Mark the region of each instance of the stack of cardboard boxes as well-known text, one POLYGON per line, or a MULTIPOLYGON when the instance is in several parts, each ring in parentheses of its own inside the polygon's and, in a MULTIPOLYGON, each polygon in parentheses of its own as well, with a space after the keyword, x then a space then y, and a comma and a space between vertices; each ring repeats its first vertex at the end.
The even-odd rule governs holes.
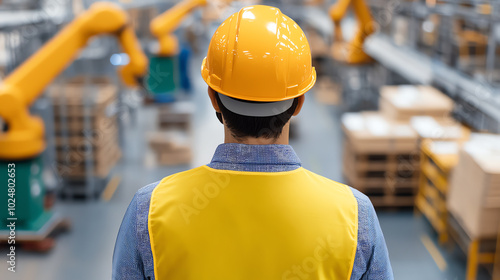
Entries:
POLYGON ((74 78, 52 86, 49 91, 52 100, 55 119, 55 137, 57 156, 57 168, 60 176, 71 178, 84 178, 87 174, 88 160, 93 166, 92 175, 105 178, 121 156, 118 138, 118 131, 117 120, 114 111, 117 92, 117 87, 107 79, 101 78, 91 79, 87 85, 82 78, 74 78))
POLYGON ((479 265, 486 265, 490 267, 494 262, 494 275, 493 279, 497 279, 500 266, 498 259, 500 255, 499 249, 500 220, 500 135, 478 134, 472 134, 469 141, 464 144, 459 153, 459 161, 452 173, 448 193, 447 208, 449 212, 448 229, 449 233, 467 255, 467 279, 475 279, 479 265))
POLYGON ((349 184, 368 195, 375 206, 411 206, 413 202, 413 193, 417 186, 418 164, 418 153, 414 154, 417 143, 417 134, 411 129, 410 125, 391 120, 378 112, 346 113, 342 118, 343 129, 346 135, 343 160, 343 172, 349 184))
POLYGON ((408 121, 415 116, 429 116, 438 119, 442 119, 449 118, 453 107, 453 101, 438 90, 429 86, 418 86, 405 85, 401 86, 385 86, 380 89, 380 99, 379 103, 381 112, 388 117, 402 121, 408 121))
POLYGON ((193 110, 193 105, 189 102, 176 102, 168 104, 162 105, 159 107, 158 118, 158 124, 159 130, 150 134, 149 139, 149 144, 156 157, 157 164, 164 165, 181 165, 188 164, 192 161, 191 140, 191 126, 193 110))
POLYGON ((426 86, 386 86, 380 90, 380 112, 347 113, 343 116, 342 123, 345 134, 344 167, 344 173, 347 180, 352 186, 361 190, 371 198, 374 205, 379 206, 413 206, 420 175, 420 154, 419 145, 422 139, 428 138, 435 139, 455 139, 467 136, 467 131, 458 123, 452 120, 450 116, 453 106, 453 102, 441 92, 434 88, 426 86))
POLYGON ((149 139, 149 145, 156 155, 157 163, 161 165, 178 165, 189 164, 192 159, 192 153, 189 139, 187 139, 187 135, 179 131, 159 131, 150 134, 149 139))
POLYGON ((471 238, 479 238, 496 237, 499 231, 500 221, 500 135, 473 134, 469 142, 465 143, 459 154, 459 163, 455 168, 451 178, 449 189, 449 194, 447 205, 450 212, 471 238))

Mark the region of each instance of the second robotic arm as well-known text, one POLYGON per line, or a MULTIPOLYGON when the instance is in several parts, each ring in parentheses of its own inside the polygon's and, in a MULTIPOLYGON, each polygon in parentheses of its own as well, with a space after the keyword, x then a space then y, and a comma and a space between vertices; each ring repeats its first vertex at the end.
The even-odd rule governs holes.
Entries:
POLYGON ((129 86, 136 86, 139 78, 145 75, 148 63, 147 58, 142 51, 133 31, 127 24, 128 18, 125 12, 116 5, 109 3, 94 3, 91 8, 73 21, 4 80, 0 87, 0 116, 8 124, 8 131, 0 134, 0 159, 21 159, 33 157, 42 152, 45 146, 44 139, 44 127, 40 119, 29 115, 28 109, 32 102, 42 93, 44 89, 74 58, 80 49, 84 47, 90 38, 99 34, 110 34, 118 37, 123 48, 130 58, 130 63, 120 70, 120 74, 125 84, 129 86))

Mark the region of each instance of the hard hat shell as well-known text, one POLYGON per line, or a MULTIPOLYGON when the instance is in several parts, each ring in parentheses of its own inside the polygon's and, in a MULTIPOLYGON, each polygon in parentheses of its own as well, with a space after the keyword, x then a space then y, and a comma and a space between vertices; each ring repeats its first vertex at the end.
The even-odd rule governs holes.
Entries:
POLYGON ((238 12, 232 15, 219 26, 211 40, 207 55, 202 64, 201 73, 204 80, 211 88, 220 93, 238 99, 262 102, 272 102, 290 99, 300 96, 312 88, 316 80, 316 73, 312 63, 310 47, 304 32, 294 21, 282 13, 278 8, 261 5, 244 7, 238 12))

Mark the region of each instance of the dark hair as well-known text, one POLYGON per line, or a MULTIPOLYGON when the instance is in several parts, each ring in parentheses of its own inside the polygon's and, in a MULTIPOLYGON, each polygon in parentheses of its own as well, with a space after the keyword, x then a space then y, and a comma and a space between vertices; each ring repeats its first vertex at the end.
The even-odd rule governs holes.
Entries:
MULTIPOLYGON (((295 98, 291 107, 286 111, 275 116, 265 117, 255 117, 239 115, 228 110, 222 103, 217 93, 215 95, 221 113, 217 113, 217 117, 221 123, 224 123, 221 114, 224 118, 225 124, 231 132, 232 136, 238 139, 242 139, 248 137, 260 138, 261 137, 269 139, 273 138, 276 139, 281 135, 283 127, 290 120, 298 105, 298 98, 295 98)), ((238 101, 252 103, 261 103, 259 102, 242 100, 237 98, 238 101)))

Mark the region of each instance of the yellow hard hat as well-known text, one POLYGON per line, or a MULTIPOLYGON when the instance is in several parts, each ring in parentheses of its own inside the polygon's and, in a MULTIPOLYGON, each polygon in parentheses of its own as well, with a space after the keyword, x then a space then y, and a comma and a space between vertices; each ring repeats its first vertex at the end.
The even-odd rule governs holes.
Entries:
POLYGON ((271 102, 292 99, 303 94, 313 87, 316 80, 316 73, 312 63, 310 47, 305 35, 299 26, 277 8, 263 5, 247 6, 232 15, 219 26, 211 40, 207 55, 202 64, 201 73, 204 80, 212 89, 224 95, 238 99, 262 102, 271 102))

